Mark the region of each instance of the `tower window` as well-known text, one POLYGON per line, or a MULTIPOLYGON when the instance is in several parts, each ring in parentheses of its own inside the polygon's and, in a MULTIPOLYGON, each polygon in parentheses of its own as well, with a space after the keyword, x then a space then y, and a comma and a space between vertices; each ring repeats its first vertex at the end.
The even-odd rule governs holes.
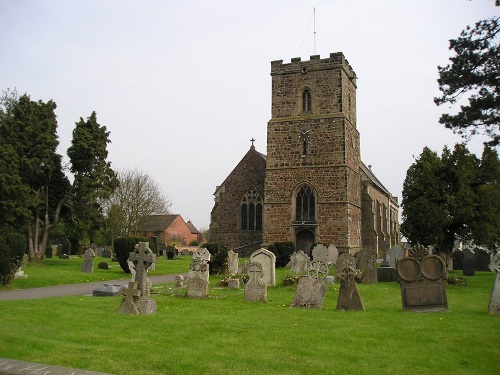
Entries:
POLYGON ((303 185, 297 193, 296 198, 296 203, 295 207, 296 211, 296 221, 315 221, 315 199, 313 191, 311 187, 307 185, 303 185))
POLYGON ((312 110, 312 104, 311 93, 309 89, 304 89, 304 91, 302 93, 302 112, 311 112, 312 110))
POLYGON ((240 206, 241 220, 241 230, 262 230, 262 199, 260 195, 256 190, 253 189, 243 195, 240 206))

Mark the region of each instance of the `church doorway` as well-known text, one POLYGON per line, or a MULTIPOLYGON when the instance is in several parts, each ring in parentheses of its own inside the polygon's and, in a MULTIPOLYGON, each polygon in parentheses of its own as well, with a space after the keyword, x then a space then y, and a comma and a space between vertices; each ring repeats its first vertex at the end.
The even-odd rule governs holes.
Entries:
POLYGON ((311 246, 313 245, 315 238, 314 233, 310 230, 306 229, 302 229, 296 233, 296 251, 300 251, 301 250, 306 254, 310 256, 311 246))

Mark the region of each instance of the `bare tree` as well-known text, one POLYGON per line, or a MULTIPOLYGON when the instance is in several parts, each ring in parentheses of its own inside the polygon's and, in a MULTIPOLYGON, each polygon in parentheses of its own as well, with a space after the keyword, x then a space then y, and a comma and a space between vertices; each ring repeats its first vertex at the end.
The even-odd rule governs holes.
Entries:
POLYGON ((152 177, 145 173, 136 169, 126 169, 118 171, 117 175, 119 184, 107 204, 107 212, 108 222, 112 238, 122 237, 138 230, 138 225, 142 219, 151 215, 162 215, 169 214, 169 209, 171 203, 158 184, 152 177))

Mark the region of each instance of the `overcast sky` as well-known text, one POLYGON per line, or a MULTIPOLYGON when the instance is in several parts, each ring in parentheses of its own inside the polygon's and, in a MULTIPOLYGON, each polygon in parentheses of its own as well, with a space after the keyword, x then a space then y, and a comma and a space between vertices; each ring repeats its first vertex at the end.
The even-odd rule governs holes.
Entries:
MULTIPOLYGON (((300 57, 305 60, 316 53, 325 59, 332 52, 343 52, 358 76, 357 109, 362 158, 391 193, 400 198, 406 171, 426 145, 440 154, 445 145, 451 147, 462 139, 438 123, 439 114, 448 109, 434 106, 433 98, 439 95, 437 65, 445 66, 452 55, 448 42, 467 26, 500 13, 493 0, 334 0, 327 1, 291 0, 211 1, 109 0, 0 0, 0 90, 13 89, 30 95, 33 100, 54 100, 57 104, 59 152, 65 156, 76 121, 96 110, 98 122, 110 131, 109 159, 115 169, 139 169, 154 178, 172 203, 171 211, 192 222, 199 230, 208 229, 215 187, 220 185, 248 150, 253 136, 257 151, 266 154, 266 127, 271 115, 271 90, 270 61, 300 57), (314 42, 313 11, 315 7, 316 47, 314 42)), ((481 155, 483 139, 475 139, 468 148, 481 155)))

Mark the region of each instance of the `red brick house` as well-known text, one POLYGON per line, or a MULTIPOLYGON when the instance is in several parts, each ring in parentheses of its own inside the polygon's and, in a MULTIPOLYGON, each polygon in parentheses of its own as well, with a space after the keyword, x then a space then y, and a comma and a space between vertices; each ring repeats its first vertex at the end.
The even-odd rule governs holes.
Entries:
POLYGON ((171 215, 151 215, 142 219, 138 225, 138 236, 149 237, 156 236, 159 244, 176 244, 187 245, 194 241, 201 243, 202 241, 202 235, 193 224, 191 221, 185 221, 180 214, 173 214, 171 215))

